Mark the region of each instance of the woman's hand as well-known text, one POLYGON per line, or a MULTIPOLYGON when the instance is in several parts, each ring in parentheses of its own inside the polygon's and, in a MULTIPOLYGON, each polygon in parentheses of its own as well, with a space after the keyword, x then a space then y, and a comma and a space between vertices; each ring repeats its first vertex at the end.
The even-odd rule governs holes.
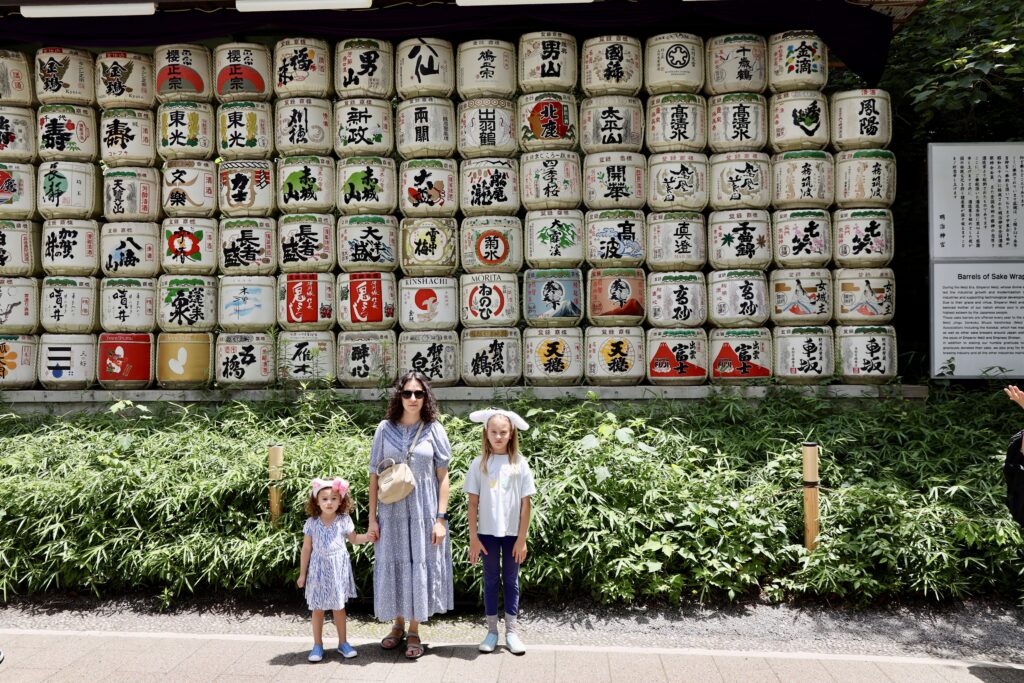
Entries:
POLYGON ((1024 391, 1021 391, 1016 385, 1009 385, 1004 389, 1004 393, 1014 402, 1023 408, 1024 408, 1024 391))
POLYGON ((479 539, 479 537, 474 534, 470 539, 469 554, 469 559, 471 564, 475 565, 479 558, 482 552, 484 556, 489 554, 479 539))
POLYGON ((518 564, 522 564, 526 558, 528 552, 526 538, 518 537, 513 547, 513 552, 512 552, 514 561, 518 564))
POLYGON ((378 522, 375 520, 371 520, 368 525, 367 535, 370 540, 370 542, 375 543, 379 540, 380 534, 378 522))
POLYGON ((445 524, 442 520, 435 520, 432 533, 432 541, 433 545, 438 545, 442 544, 444 539, 447 534, 447 528, 445 524))
POLYGON ((297 580, 296 583, 297 583, 297 587, 302 588, 304 587, 306 579, 305 575, 300 575, 297 580))

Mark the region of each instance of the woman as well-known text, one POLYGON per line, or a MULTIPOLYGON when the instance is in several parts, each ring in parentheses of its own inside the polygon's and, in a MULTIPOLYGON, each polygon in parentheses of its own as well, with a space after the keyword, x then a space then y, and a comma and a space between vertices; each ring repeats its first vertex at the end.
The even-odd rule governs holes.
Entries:
POLYGON ((395 649, 406 640, 405 656, 413 660, 424 653, 417 626, 432 615, 453 609, 453 575, 451 549, 447 526, 447 508, 449 496, 449 463, 452 451, 445 429, 437 420, 438 408, 427 379, 422 373, 411 371, 399 378, 393 389, 385 419, 378 425, 370 453, 369 522, 368 534, 377 539, 374 554, 374 615, 381 621, 394 621, 391 631, 380 643, 385 650, 395 649), (377 502, 378 467, 389 458, 410 464, 417 486, 406 498, 391 504, 377 502))

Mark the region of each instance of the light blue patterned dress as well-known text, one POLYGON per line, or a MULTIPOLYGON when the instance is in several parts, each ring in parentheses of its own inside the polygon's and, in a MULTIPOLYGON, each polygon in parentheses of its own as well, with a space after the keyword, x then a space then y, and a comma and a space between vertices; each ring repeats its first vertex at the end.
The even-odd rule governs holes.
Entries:
POLYGON ((312 538, 312 553, 307 571, 305 587, 305 595, 309 610, 343 610, 348 599, 357 596, 351 564, 346 542, 347 536, 354 531, 354 523, 348 514, 338 515, 330 526, 325 525, 318 516, 308 518, 303 529, 303 534, 312 538))
MULTIPOLYGON (((410 464, 416 483, 414 491, 401 501, 389 504, 378 502, 377 511, 380 537, 374 548, 374 611, 377 619, 388 622, 398 617, 424 622, 433 614, 445 612, 454 608, 452 559, 449 533, 440 545, 432 545, 431 538, 438 507, 439 484, 435 468, 448 468, 451 455, 451 447, 445 430, 441 424, 435 421, 425 425, 413 453, 410 464)), ((403 463, 419 425, 404 426, 385 420, 378 425, 371 448, 370 473, 376 473, 379 464, 389 458, 403 463)))

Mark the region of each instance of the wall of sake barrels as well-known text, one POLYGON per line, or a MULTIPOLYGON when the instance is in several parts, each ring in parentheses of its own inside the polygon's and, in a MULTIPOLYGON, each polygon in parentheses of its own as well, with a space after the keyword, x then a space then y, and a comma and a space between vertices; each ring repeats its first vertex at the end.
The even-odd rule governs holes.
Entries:
POLYGON ((286 38, 275 43, 167 44, 151 50, 94 52, 46 46, 33 55, 0 52, 0 72, 34 74, 31 85, 0 78, 0 389, 146 388, 251 388, 304 383, 359 389, 382 386, 407 369, 423 371, 437 387, 748 383, 774 378, 781 383, 886 383, 896 376, 892 204, 896 188, 889 97, 880 89, 822 93, 828 83, 828 47, 813 33, 624 36, 611 34, 580 41, 568 34, 541 30, 510 41, 479 39, 456 44, 427 36, 403 40, 286 38))

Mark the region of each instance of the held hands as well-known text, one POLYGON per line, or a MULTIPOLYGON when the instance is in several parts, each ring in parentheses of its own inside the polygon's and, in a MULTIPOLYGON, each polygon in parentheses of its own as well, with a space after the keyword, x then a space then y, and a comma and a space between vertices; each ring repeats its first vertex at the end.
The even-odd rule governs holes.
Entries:
POLYGON ((444 538, 447 534, 447 528, 445 524, 442 520, 436 520, 433 526, 432 535, 432 541, 433 545, 442 545, 444 538))
POLYGON ((368 530, 366 535, 370 543, 375 543, 379 540, 380 536, 379 526, 376 520, 371 520, 368 525, 368 530))
POLYGON ((513 553, 512 553, 514 561, 518 564, 522 564, 526 558, 528 552, 526 539, 522 537, 518 537, 513 547, 513 553))
POLYGON ((1004 393, 1014 402, 1023 408, 1024 408, 1024 392, 1015 385, 1010 385, 1004 388, 1004 393))
POLYGON ((471 564, 475 565, 479 559, 482 552, 484 556, 489 554, 478 537, 475 534, 470 537, 469 558, 471 564))

